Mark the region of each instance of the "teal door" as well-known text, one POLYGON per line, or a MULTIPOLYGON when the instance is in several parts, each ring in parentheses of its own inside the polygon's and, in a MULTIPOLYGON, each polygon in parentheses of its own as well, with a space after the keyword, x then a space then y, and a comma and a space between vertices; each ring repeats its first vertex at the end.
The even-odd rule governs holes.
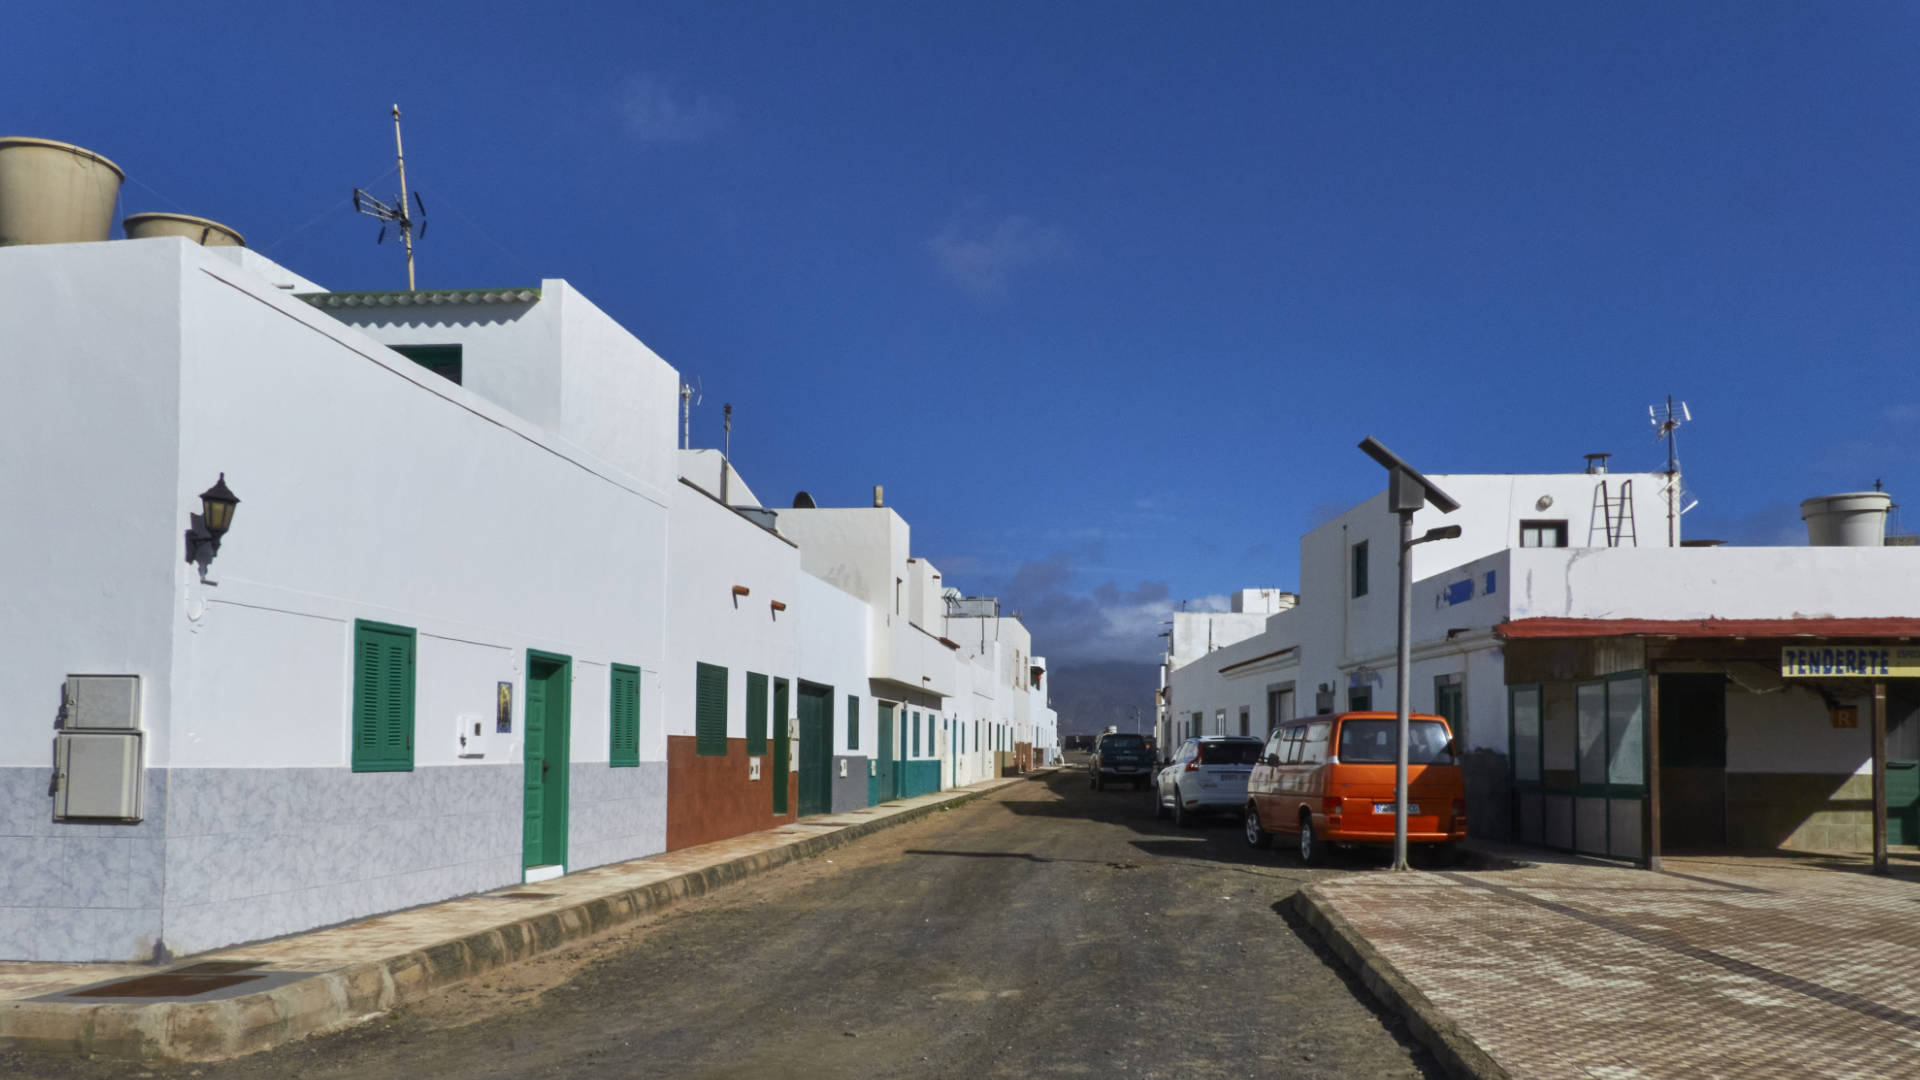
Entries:
POLYGON ((876 757, 877 773, 877 793, 876 802, 884 802, 896 797, 894 782, 894 747, 895 743, 894 706, 881 704, 878 711, 877 727, 878 731, 878 744, 876 757))
POLYGON ((1920 842, 1920 682, 1905 680, 1889 683, 1887 690, 1888 728, 1886 742, 1887 839, 1888 844, 1912 845, 1920 842))
POLYGON ((570 700, 570 658, 528 651, 524 726, 523 841, 523 867, 565 865, 567 854, 567 784, 569 760, 570 700))
POLYGON ((831 806, 831 752, 833 747, 831 711, 832 689, 801 684, 798 705, 799 751, 798 803, 800 816, 827 813, 831 806))
POLYGON ((771 778, 773 793, 773 814, 784 817, 789 811, 789 779, 791 767, 792 740, 791 736, 789 684, 786 679, 776 679, 774 692, 773 741, 773 774, 771 778))

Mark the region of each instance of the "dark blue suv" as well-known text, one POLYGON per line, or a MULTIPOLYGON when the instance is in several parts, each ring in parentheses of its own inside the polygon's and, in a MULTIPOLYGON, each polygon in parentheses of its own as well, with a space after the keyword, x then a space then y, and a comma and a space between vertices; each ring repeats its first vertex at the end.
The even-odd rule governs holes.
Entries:
POLYGON ((1108 781, 1128 781, 1137 789, 1145 789, 1152 775, 1153 755, 1141 734, 1108 732, 1101 735, 1095 744, 1090 762, 1090 784, 1096 790, 1102 790, 1108 781))

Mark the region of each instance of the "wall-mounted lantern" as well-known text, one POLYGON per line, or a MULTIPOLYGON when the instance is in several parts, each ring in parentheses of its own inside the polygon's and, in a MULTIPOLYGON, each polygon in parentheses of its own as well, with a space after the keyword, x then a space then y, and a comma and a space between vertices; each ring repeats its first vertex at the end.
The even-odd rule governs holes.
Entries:
POLYGON ((240 500, 228 487, 221 472, 215 484, 201 494, 202 510, 200 514, 190 515, 190 526, 186 534, 186 561, 200 566, 203 578, 208 564, 218 552, 223 536, 229 531, 235 511, 240 500))

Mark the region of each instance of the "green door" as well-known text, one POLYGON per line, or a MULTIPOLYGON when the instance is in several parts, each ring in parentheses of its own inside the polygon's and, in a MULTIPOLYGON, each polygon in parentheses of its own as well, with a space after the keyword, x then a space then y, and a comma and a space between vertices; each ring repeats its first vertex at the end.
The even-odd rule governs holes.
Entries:
POLYGON ((1904 680, 1890 683, 1887 690, 1888 727, 1886 745, 1887 839, 1888 844, 1910 845, 1920 843, 1920 682, 1904 680))
POLYGON ((878 731, 878 744, 876 757, 877 771, 877 793, 875 802, 884 802, 896 797, 894 782, 894 747, 895 743, 894 706, 881 704, 878 711, 877 727, 878 731))
POLYGON ((570 661, 567 657, 528 651, 524 728, 523 867, 564 865, 567 857, 567 802, 570 714, 570 661))
POLYGON ((800 688, 798 715, 799 737, 799 815, 804 816, 829 812, 831 804, 831 752, 832 748, 831 689, 803 684, 800 688))
POLYGON ((773 737, 773 814, 784 817, 789 811, 789 780, 792 745, 790 722, 791 713, 788 680, 775 679, 772 739, 773 737))

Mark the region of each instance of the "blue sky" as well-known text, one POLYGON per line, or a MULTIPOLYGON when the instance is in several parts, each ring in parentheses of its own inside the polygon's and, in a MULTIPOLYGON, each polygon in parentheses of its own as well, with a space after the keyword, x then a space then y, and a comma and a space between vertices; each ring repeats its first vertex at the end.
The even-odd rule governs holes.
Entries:
POLYGON ((1799 499, 1885 482, 1919 528, 1920 279, 1920 8, 1891 4, 799 4, 407 5, 44 5, 15 20, 0 83, 7 132, 76 141, 128 170, 123 210, 181 209, 233 224, 262 252, 335 289, 400 287, 399 254, 344 204, 353 185, 393 190, 390 103, 405 110, 409 183, 425 193, 431 229, 419 252, 422 287, 504 285, 564 276, 705 388, 694 442, 718 445, 721 402, 735 404, 734 458, 758 494, 778 506, 804 487, 826 504, 862 504, 880 482, 950 582, 1025 609, 1040 651, 1058 658, 1151 658, 1166 605, 1247 585, 1297 587, 1297 536, 1380 487, 1380 470, 1353 447, 1371 433, 1431 472, 1574 471, 1587 451, 1613 451, 1616 469, 1658 466, 1645 408, 1670 392, 1694 407, 1681 455, 1699 505, 1687 532, 1753 544, 1800 541, 1799 499))

